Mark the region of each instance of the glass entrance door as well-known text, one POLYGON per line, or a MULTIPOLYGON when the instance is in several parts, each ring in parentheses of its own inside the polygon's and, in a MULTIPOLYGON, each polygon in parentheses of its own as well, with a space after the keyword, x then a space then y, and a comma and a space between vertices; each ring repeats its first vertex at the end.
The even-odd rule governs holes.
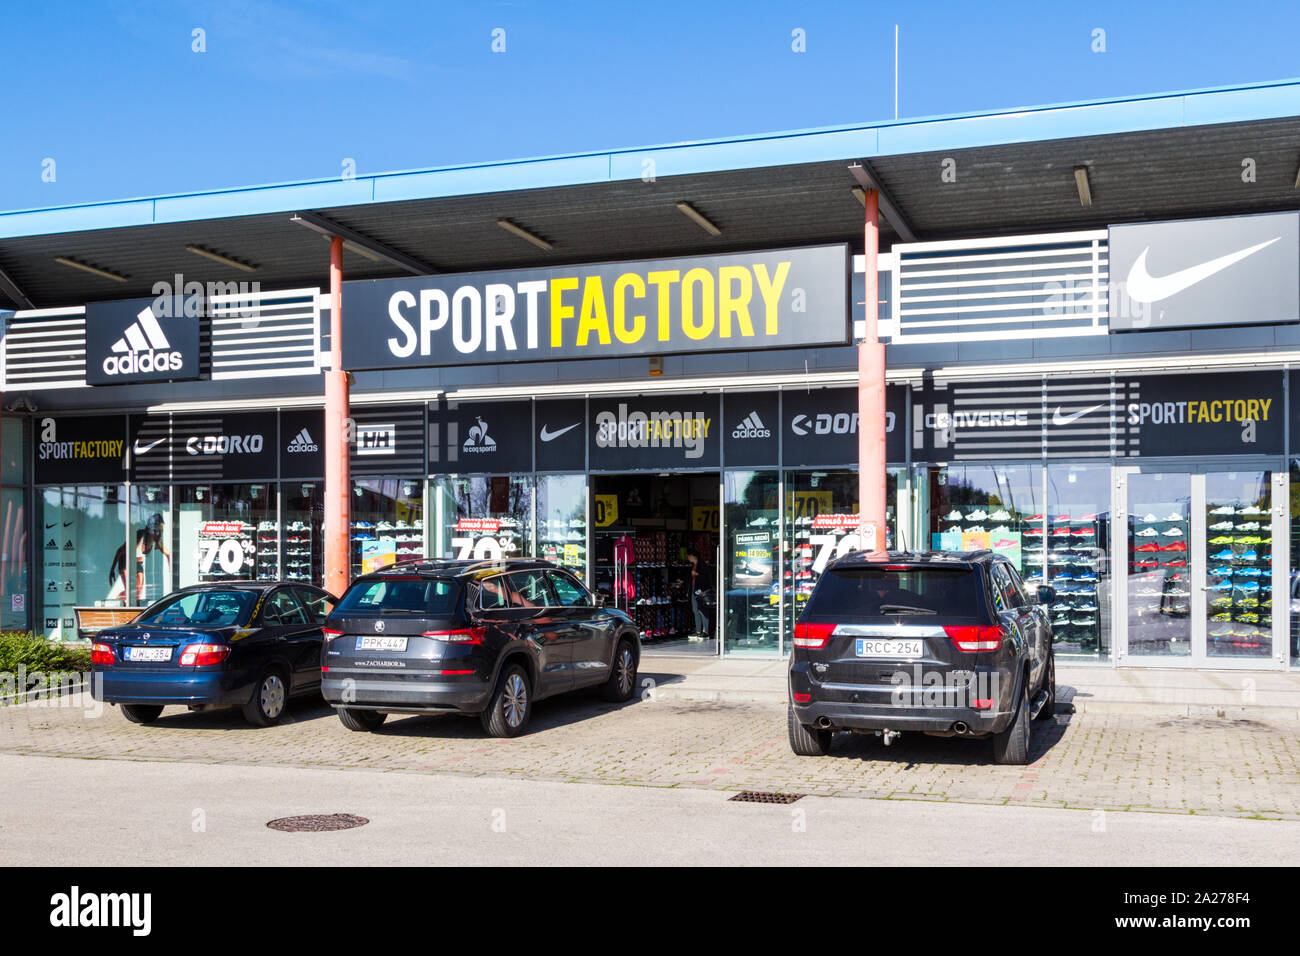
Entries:
POLYGON ((1273 575, 1285 581, 1286 529, 1282 513, 1275 514, 1274 500, 1284 501, 1288 476, 1265 469, 1207 470, 1167 471, 1119 470, 1116 486, 1116 509, 1124 518, 1115 525, 1113 561, 1117 570, 1123 570, 1123 581, 1116 580, 1115 626, 1122 636, 1117 655, 1118 663, 1208 666, 1281 666, 1284 662, 1274 651, 1285 643, 1285 616, 1275 625, 1273 610, 1273 575))

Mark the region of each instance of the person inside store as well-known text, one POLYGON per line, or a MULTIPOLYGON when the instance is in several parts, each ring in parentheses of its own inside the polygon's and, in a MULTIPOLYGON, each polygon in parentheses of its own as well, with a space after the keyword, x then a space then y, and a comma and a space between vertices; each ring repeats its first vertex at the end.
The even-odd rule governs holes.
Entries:
POLYGON ((694 623, 694 630, 692 636, 707 637, 709 633, 708 619, 702 607, 701 598, 701 588, 707 584, 709 580, 698 553, 693 549, 687 551, 687 560, 690 566, 690 578, 689 585, 690 605, 694 623))
MULTIPOLYGON (((141 605, 145 599, 146 581, 145 568, 147 555, 157 549, 160 553, 164 562, 163 581, 171 580, 171 557, 165 542, 163 514, 155 513, 148 518, 144 528, 136 532, 135 557, 136 567, 134 601, 136 605, 141 605)), ((109 600, 120 599, 128 602, 128 570, 125 543, 118 548, 110 567, 109 576, 110 590, 107 596, 109 600)))

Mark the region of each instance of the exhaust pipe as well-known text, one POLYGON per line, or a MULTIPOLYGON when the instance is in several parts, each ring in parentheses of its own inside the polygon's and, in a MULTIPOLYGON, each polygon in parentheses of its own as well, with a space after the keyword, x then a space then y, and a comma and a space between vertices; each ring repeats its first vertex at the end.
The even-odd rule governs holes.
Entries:
POLYGON ((968 726, 964 722, 958 721, 953 726, 953 731, 957 734, 966 734, 969 730, 968 726))
POLYGON ((831 722, 829 718, 825 716, 821 716, 816 722, 818 727, 822 729, 829 729, 831 726, 831 722))

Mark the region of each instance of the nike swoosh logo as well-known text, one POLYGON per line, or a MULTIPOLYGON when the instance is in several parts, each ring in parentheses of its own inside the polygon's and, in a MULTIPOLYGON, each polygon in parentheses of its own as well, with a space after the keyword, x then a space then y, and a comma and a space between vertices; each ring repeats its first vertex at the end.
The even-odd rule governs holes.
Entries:
POLYGON ((1057 407, 1054 412, 1052 421, 1055 426, 1065 426, 1071 424, 1094 411, 1105 407, 1105 403, 1101 403, 1068 415, 1062 415, 1062 407, 1057 407))
POLYGON ((548 431, 548 427, 544 425, 540 433, 540 439, 544 442, 549 442, 578 427, 580 422, 553 432, 548 431))
POLYGON ((1217 273, 1280 240, 1278 237, 1160 277, 1151 277, 1146 264, 1150 246, 1145 248, 1131 267, 1127 280, 1127 294, 1131 300, 1141 303, 1152 303, 1168 298, 1217 273))
POLYGON ((168 440, 164 437, 142 447, 138 438, 134 443, 134 454, 144 454, 163 442, 168 440))

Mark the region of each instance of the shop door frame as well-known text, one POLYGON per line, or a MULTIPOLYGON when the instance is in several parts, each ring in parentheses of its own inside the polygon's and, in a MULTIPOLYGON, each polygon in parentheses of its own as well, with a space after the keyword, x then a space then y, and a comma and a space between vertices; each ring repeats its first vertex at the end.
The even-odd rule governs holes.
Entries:
POLYGON ((1264 456, 1238 459, 1181 459, 1158 462, 1117 462, 1112 469, 1111 602, 1113 655, 1116 667, 1184 668, 1222 670, 1286 670, 1289 650, 1290 539, 1289 534, 1290 475, 1285 459, 1264 456), (1272 615, 1272 655, 1267 658, 1221 658, 1208 656, 1207 579, 1208 573, 1206 498, 1206 476, 1210 474, 1270 471, 1270 512, 1275 612, 1278 593, 1284 594, 1285 613, 1272 615), (1191 654, 1185 657, 1166 657, 1128 654, 1129 477, 1140 474, 1183 474, 1190 478, 1189 579, 1191 586, 1191 654), (1277 581, 1288 582, 1280 592, 1277 581))

